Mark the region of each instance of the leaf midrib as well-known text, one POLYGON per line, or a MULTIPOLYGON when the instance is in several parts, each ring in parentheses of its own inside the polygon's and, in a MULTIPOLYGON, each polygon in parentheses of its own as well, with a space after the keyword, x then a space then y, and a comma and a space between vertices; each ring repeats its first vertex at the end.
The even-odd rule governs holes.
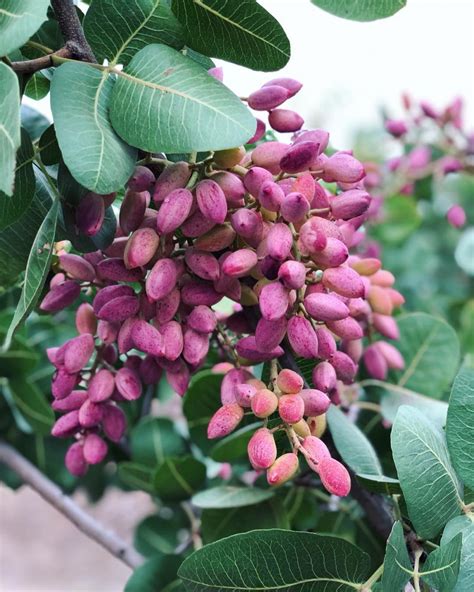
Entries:
POLYGON ((431 341, 437 334, 439 330, 439 326, 435 326, 431 331, 422 343, 416 354, 413 358, 410 364, 405 371, 398 381, 398 385, 402 387, 405 385, 414 373, 420 361, 427 350, 431 341))
POLYGON ((295 586, 298 586, 309 583, 324 582, 344 584, 356 590, 360 590, 361 583, 356 583, 337 578, 313 578, 296 581, 292 583, 283 583, 280 585, 274 586, 254 587, 254 586, 245 588, 241 587, 221 585, 207 584, 206 583, 191 579, 185 576, 178 576, 183 580, 205 587, 208 589, 223 590, 230 590, 237 592, 275 590, 279 590, 285 588, 291 588, 295 586))
POLYGON ((289 57, 289 53, 286 52, 268 40, 260 36, 248 29, 245 29, 242 25, 223 15, 209 6, 205 4, 202 0, 192 0, 195 4, 199 6, 213 14, 217 17, 229 23, 237 28, 261 41, 266 44, 272 47, 286 57, 289 57))

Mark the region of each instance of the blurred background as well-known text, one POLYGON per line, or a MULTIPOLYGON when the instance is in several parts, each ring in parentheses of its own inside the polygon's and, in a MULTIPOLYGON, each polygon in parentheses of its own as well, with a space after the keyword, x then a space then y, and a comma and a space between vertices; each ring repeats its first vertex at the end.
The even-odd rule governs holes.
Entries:
MULTIPOLYGON (((305 117, 307 127, 320 126, 330 131, 333 146, 342 149, 356 147, 356 154, 371 159, 397 153, 397 143, 383 132, 382 111, 398 118, 401 113, 400 95, 404 90, 418 100, 427 99, 440 109, 457 95, 465 98, 465 130, 474 129, 474 45, 474 2, 470 0, 409 0, 406 8, 387 20, 370 23, 355 23, 334 17, 318 9, 307 0, 259 0, 284 26, 292 45, 292 58, 282 73, 305 82, 303 89, 289 105, 305 117)), ((85 536, 34 493, 24 488, 13 491, 0 484, 0 589, 4 592, 120 592, 129 576, 129 570, 85 536)), ((377 236, 384 244, 385 265, 397 275, 397 288, 408 296, 408 309, 423 309, 445 316, 463 336, 465 352, 472 347, 472 320, 473 316, 472 283, 468 276, 474 256, 472 230, 464 230, 462 234, 447 226, 442 215, 450 203, 461 201, 467 210, 472 225, 474 194, 472 182, 455 175, 432 191, 433 199, 404 212, 417 218, 419 229, 414 235, 407 228, 395 237, 377 236), (462 239, 470 232, 471 239, 462 239), (461 238, 465 244, 459 249, 461 238)), ((130 541, 135 524, 152 509, 146 494, 124 492, 111 488, 98 504, 92 505, 83 492, 75 492, 74 498, 108 526, 130 541)), ((224 82, 240 95, 246 95, 274 76, 226 64, 224 82)), ((50 118, 48 99, 37 102, 27 99, 26 103, 50 118)))

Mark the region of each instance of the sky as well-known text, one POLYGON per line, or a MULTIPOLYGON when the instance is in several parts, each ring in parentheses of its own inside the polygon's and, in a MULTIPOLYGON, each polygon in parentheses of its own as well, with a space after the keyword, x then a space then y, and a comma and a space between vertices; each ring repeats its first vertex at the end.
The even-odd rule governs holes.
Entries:
MULTIPOLYGON (((393 116, 400 114, 400 93, 405 90, 416 98, 429 100, 440 107, 459 94, 466 99, 466 119, 474 130, 474 0, 408 0, 406 7, 390 18, 369 23, 351 22, 331 15, 319 9, 308 0, 258 0, 261 4, 281 22, 291 41, 292 57, 281 73, 298 79, 304 83, 303 90, 286 105, 300 112, 305 118, 307 126, 322 126, 330 131, 333 144, 341 148, 350 148, 355 130, 380 124, 380 108, 385 106, 393 116)), ((247 95, 276 74, 256 72, 226 62, 224 80, 239 96, 247 95)), ((28 100, 31 105, 50 115, 48 100, 38 103, 28 100)))

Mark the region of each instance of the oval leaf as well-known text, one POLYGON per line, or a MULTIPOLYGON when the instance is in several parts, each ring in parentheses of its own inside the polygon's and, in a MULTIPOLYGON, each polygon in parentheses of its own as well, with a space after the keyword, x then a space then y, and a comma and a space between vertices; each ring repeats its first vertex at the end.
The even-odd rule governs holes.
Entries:
POLYGON ((125 69, 119 75, 113 91, 110 114, 112 124, 119 135, 130 144, 148 152, 157 152, 161 151, 173 153, 224 149, 244 144, 255 131, 255 119, 238 98, 222 84, 209 75, 197 63, 171 48, 163 45, 149 45, 137 53, 125 69))
POLYGON ((441 592, 448 592, 452 591, 457 580, 460 567, 462 543, 462 534, 459 533, 447 543, 430 553, 420 572, 421 579, 433 588, 441 592))
POLYGON ((156 592, 159 590, 164 591, 167 586, 176 580, 176 574, 182 560, 180 557, 171 555, 165 555, 161 556, 156 556, 146 562, 135 570, 127 582, 125 587, 124 592, 156 592))
POLYGON ((204 464, 190 456, 185 457, 169 457, 159 466, 154 475, 154 492, 164 501, 176 501, 188 499, 202 486, 206 478, 206 468, 204 464))
POLYGON ((146 518, 138 525, 135 531, 134 542, 135 548, 144 556, 151 556, 164 553, 164 554, 173 553, 177 546, 183 539, 183 533, 189 529, 189 518, 180 506, 176 505, 173 509, 169 508, 163 508, 159 515, 153 515, 146 518))
POLYGON ((406 0, 378 0, 375 2, 372 0, 359 0, 355 3, 354 0, 310 0, 318 7, 334 15, 347 19, 359 21, 371 21, 388 17, 393 15, 406 5, 406 0))
POLYGON ((301 592, 310 592, 311 590, 347 592, 358 589, 367 578, 370 571, 370 560, 368 555, 347 541, 335 537, 299 532, 276 530, 255 531, 230 537, 206 546, 193 554, 184 561, 178 573, 188 591, 199 592, 222 589, 238 591, 277 590, 297 590, 301 592))
POLYGON ((46 13, 51 0, 23 0, 19 3, 18 0, 4 0, 1 5, 0 12, 0 56, 5 56, 22 45, 35 33, 46 18, 46 13))
POLYGON ((402 405, 399 410, 392 429, 391 442, 393 456, 401 486, 408 509, 408 513, 418 535, 424 538, 435 537, 449 520, 458 514, 462 503, 461 494, 461 486, 450 462, 443 432, 426 419, 424 415, 414 408, 402 405))
POLYGON ((54 421, 54 413, 42 392, 32 383, 20 377, 21 378, 10 378, 8 382, 9 389, 16 407, 27 421, 35 433, 41 435, 49 435, 54 421))
POLYGON ((142 490, 148 493, 153 493, 153 470, 149 467, 132 462, 121 462, 118 466, 118 477, 125 485, 132 489, 142 490))
POLYGON ((90 190, 100 194, 106 194, 121 189, 133 172, 136 160, 136 151, 121 140, 114 131, 110 123, 108 114, 109 104, 114 85, 114 79, 105 71, 101 71, 83 63, 66 63, 56 70, 51 87, 51 105, 54 117, 56 134, 64 161, 75 179, 82 185, 90 190))
POLYGON ((131 2, 123 2, 123 0, 95 0, 87 11, 84 21, 84 30, 87 38, 96 56, 100 62, 106 59, 111 63, 127 64, 133 56, 142 48, 153 43, 161 43, 180 49, 184 44, 184 37, 181 25, 171 11, 167 3, 163 0, 135 0, 131 2))
POLYGON ((441 539, 441 548, 455 538, 458 533, 462 533, 462 548, 461 553, 459 574, 453 592, 471 592, 472 586, 472 581, 474 581, 474 523, 466 516, 459 516, 450 521, 446 526, 441 539))
POLYGON ((409 557, 405 541, 403 527, 400 521, 396 521, 393 526, 387 543, 384 561, 384 567, 382 579, 382 585, 385 590, 402 590, 409 580, 413 571, 412 565, 409 557))
POLYGON ((133 429, 131 433, 131 447, 133 459, 141 464, 155 467, 162 464, 167 456, 178 456, 186 451, 184 439, 176 432, 173 422, 167 419, 148 417, 139 422, 133 429))
POLYGON ((233 508, 254 505, 271 498, 274 494, 273 490, 266 490, 249 487, 223 486, 219 486, 196 494, 192 499, 192 503, 196 506, 205 509, 214 509, 233 508))
POLYGON ((446 430, 446 436, 450 455, 453 465, 462 481, 470 488, 474 488, 474 466, 472 456, 474 448, 474 368, 463 367, 458 374, 453 385, 449 402, 446 430))
MULTIPOLYGON (((13 70, 0 61, 0 172, 0 192, 4 193, 8 196, 12 196, 15 166, 15 154, 21 143, 20 126, 20 106, 19 99, 20 95, 19 90, 18 80, 13 70)), ((6 55, 1 50, 1 45, 3 40, 2 25, 2 8, 0 11, 0 55, 6 55)))
POLYGON ((254 0, 240 0, 238 6, 227 0, 172 0, 172 8, 184 27, 188 46, 204 54, 246 66, 255 70, 268 71, 278 70, 286 65, 290 57, 290 43, 283 29, 276 19, 254 0))

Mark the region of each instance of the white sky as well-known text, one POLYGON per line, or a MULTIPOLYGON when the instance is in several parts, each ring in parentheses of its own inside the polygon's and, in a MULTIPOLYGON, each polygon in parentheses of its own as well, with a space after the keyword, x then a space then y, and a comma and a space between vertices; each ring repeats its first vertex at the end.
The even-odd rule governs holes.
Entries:
MULTIPOLYGON (((298 95, 287 104, 299 112, 306 118, 308 125, 322 125, 331 132, 333 144, 341 148, 350 146, 353 132, 365 126, 380 123, 380 106, 388 106, 397 114, 401 90, 409 91, 415 97, 432 101, 436 105, 441 106, 457 95, 464 96, 467 104, 467 119, 474 128, 474 0, 408 0, 406 7, 392 17, 370 23, 351 22, 333 16, 317 8, 308 0, 258 0, 283 24, 292 44, 292 59, 281 73, 301 80, 305 85, 298 95)), ((276 74, 255 72, 226 62, 224 80, 237 94, 246 95, 276 74)), ((45 101, 38 103, 27 101, 49 116, 49 104, 45 101)))

